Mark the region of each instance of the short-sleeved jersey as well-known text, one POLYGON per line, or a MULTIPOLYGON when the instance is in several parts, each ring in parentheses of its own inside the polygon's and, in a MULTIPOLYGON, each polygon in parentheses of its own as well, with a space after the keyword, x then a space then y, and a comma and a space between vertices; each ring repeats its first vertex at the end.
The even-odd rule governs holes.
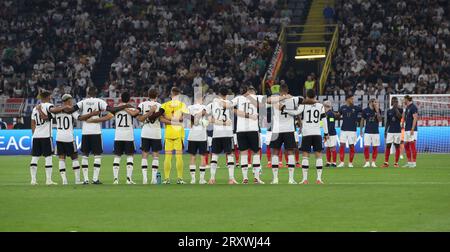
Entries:
POLYGON ((341 129, 343 131, 354 131, 356 132, 357 127, 357 123, 360 121, 361 117, 361 108, 357 106, 351 105, 353 106, 344 105, 340 107, 339 112, 341 116, 343 121, 341 129))
MULTIPOLYGON (((251 103, 249 99, 243 96, 238 96, 232 99, 231 101, 233 105, 236 109, 249 114, 257 116, 259 115, 259 105, 263 100, 264 96, 258 95, 252 95, 252 98, 257 101, 257 106, 251 103)), ((236 132, 243 132, 258 131, 260 130, 259 125, 259 119, 256 120, 239 116, 235 119, 237 120, 236 125, 236 132)))
MULTIPOLYGON (((189 141, 206 141, 207 139, 207 131, 206 133, 207 128, 199 121, 191 120, 191 127, 188 138, 189 141)), ((192 116, 196 115, 200 113, 205 110, 205 106, 201 104, 196 104, 188 106, 189 114, 192 116)), ((202 115, 201 117, 202 120, 205 119, 202 115)))
MULTIPOLYGON (((388 133, 401 133, 401 116, 399 119, 397 116, 394 108, 392 108, 387 111, 387 120, 389 123, 388 133)), ((404 112, 403 111, 401 108, 398 108, 398 113, 399 111, 400 115, 404 112)))
MULTIPOLYGON (((302 121, 302 135, 305 136, 317 135, 321 135, 321 126, 320 121, 326 117, 324 106, 320 103, 317 103, 313 104, 305 104, 299 105, 299 107, 303 112, 301 113, 302 121)), ((325 133, 328 134, 328 128, 324 128, 325 133)))
MULTIPOLYGON (((414 117, 413 116, 414 114, 418 114, 418 109, 416 105, 412 103, 413 104, 411 104, 405 108, 405 117, 404 115, 405 123, 405 129, 406 131, 410 131, 412 129, 414 117)), ((416 125, 413 131, 417 131, 417 123, 416 125)))
MULTIPOLYGON (((206 113, 213 117, 214 121, 220 121, 224 122, 228 120, 231 120, 231 114, 232 114, 229 108, 225 108, 215 100, 214 101, 206 106, 206 113)), ((214 124, 213 131, 213 138, 228 137, 233 137, 233 125, 226 126, 214 124)), ((226 102, 231 103, 230 101, 219 99, 226 102)))
MULTIPOLYGON (((376 111, 372 109, 369 106, 362 111, 362 117, 365 121, 365 128, 364 132, 370 134, 378 134, 379 132, 379 123, 376 116, 376 111)), ((380 114, 382 113, 380 109, 380 114)))
POLYGON ((327 120, 328 132, 330 136, 334 136, 337 135, 335 125, 335 115, 333 111, 331 110, 330 110, 326 112, 327 120))
MULTIPOLYGON (((289 115, 285 112, 280 111, 275 105, 272 110, 272 132, 275 133, 294 132, 295 130, 295 119, 293 116, 289 115)), ((280 102, 281 105, 284 106, 284 109, 289 110, 296 110, 301 103, 303 102, 303 98, 301 97, 291 97, 293 98, 286 99, 280 102)))
POLYGON ((134 141, 134 135, 133 118, 131 115, 124 110, 117 112, 114 114, 115 124, 115 141, 134 141))
POLYGON ((48 138, 52 136, 52 116, 49 110, 53 107, 54 107, 54 105, 50 103, 41 103, 41 109, 44 114, 49 116, 49 120, 45 120, 40 117, 38 109, 35 107, 33 108, 31 116, 31 120, 34 120, 36 124, 35 130, 33 134, 32 138, 48 138))
POLYGON ((56 141, 61 142, 73 142, 74 140, 74 128, 73 126, 75 122, 78 118, 79 116, 78 112, 74 112, 71 114, 66 113, 62 112, 63 113, 53 114, 54 119, 55 117, 56 125, 56 141))
MULTIPOLYGON (((142 123, 141 137, 143 138, 154 139, 161 139, 161 125, 159 119, 153 120, 155 121, 151 121, 147 119, 147 120, 142 123)), ((152 106, 156 106, 156 110, 157 112, 161 108, 161 104, 155 101, 145 101, 139 104, 137 109, 140 111, 140 115, 143 115, 150 111, 152 106)))
MULTIPOLYGON (((91 98, 86 98, 78 102, 76 106, 78 107, 79 113, 80 115, 84 115, 97 111, 105 111, 107 107, 107 103, 103 100, 98 98, 94 98, 90 97, 91 98)), ((82 134, 85 135, 101 134, 101 123, 93 123, 83 122, 82 127, 82 134)), ((100 117, 98 116, 93 116, 92 119, 96 119, 100 117)))
MULTIPOLYGON (((187 108, 186 104, 178 100, 172 100, 162 104, 161 108, 163 108, 165 112, 164 113, 165 117, 170 120, 177 120, 177 121, 182 118, 183 114, 188 114, 189 112, 187 108)), ((181 125, 170 125, 166 124, 165 127, 165 139, 171 139, 184 138, 184 127, 181 125)))

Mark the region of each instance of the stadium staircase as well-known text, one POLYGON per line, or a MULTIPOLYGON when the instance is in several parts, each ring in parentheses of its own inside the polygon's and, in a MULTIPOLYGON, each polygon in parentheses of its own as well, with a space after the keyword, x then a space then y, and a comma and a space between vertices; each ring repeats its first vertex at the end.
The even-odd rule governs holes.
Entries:
POLYGON ((100 60, 100 61, 94 69, 92 77, 93 82, 95 86, 101 88, 109 78, 109 73, 111 64, 113 63, 115 59, 119 56, 119 52, 118 52, 113 48, 105 48, 104 47, 102 56, 100 60))

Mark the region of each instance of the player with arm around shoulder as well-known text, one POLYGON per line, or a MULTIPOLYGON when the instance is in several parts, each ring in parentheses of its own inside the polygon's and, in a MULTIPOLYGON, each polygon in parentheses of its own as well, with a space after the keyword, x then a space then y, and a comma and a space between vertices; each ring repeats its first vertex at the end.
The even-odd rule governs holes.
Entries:
POLYGON ((31 116, 32 142, 32 147, 30 167, 31 181, 31 185, 37 185, 37 178, 36 180, 38 162, 41 155, 45 157, 45 163, 46 185, 53 185, 58 184, 52 181, 52 156, 53 152, 52 133, 52 114, 60 113, 62 111, 69 108, 68 106, 56 107, 50 103, 51 95, 49 91, 44 90, 40 92, 40 104, 39 104, 33 108, 31 116))
POLYGON ((191 184, 196 184, 196 157, 199 156, 200 158, 200 162, 199 171, 200 175, 199 184, 206 184, 205 176, 206 166, 206 160, 204 157, 207 152, 208 143, 207 142, 207 127, 209 123, 206 117, 206 106, 203 105, 203 97, 199 94, 195 94, 194 103, 193 105, 188 106, 188 110, 191 116, 190 121, 191 128, 189 133, 188 140, 188 149, 187 151, 190 155, 190 163, 189 167, 191 178, 191 184))
POLYGON ((142 155, 141 166, 143 178, 143 184, 148 184, 148 178, 147 174, 148 164, 148 155, 152 152, 152 167, 151 184, 157 184, 157 174, 159 167, 159 153, 162 149, 162 143, 161 126, 159 118, 164 112, 159 102, 157 102, 158 92, 156 89, 149 89, 148 94, 149 100, 140 103, 137 108, 138 112, 137 119, 142 123, 141 138, 141 147, 142 155))
POLYGON ((308 184, 309 154, 311 150, 315 151, 317 175, 316 184, 323 184, 322 177, 323 164, 322 155, 322 145, 321 126, 320 122, 322 122, 324 133, 324 140, 328 141, 328 129, 326 116, 324 106, 316 100, 316 93, 312 88, 306 91, 306 98, 302 105, 295 110, 282 109, 284 112, 294 116, 298 115, 302 115, 302 142, 300 148, 303 154, 302 167, 303 178, 300 184, 308 184))

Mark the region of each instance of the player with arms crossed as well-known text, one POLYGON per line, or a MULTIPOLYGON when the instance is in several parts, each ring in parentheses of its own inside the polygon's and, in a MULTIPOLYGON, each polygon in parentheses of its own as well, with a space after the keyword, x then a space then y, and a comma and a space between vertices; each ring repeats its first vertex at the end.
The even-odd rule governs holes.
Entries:
POLYGON ((401 123, 403 110, 399 106, 398 98, 393 96, 392 101, 392 108, 387 111, 387 115, 385 131, 386 146, 385 151, 385 161, 382 167, 385 168, 389 167, 389 159, 392 143, 395 147, 395 160, 394 167, 399 167, 398 163, 401 151, 400 152, 401 136, 401 123))
POLYGON ((203 104, 203 99, 201 94, 201 90, 196 90, 194 101, 193 105, 188 106, 188 110, 191 116, 191 127, 188 138, 188 149, 187 151, 190 155, 190 166, 189 166, 191 178, 191 184, 196 184, 196 155, 198 154, 200 157, 200 164, 199 169, 200 175, 199 184, 205 184, 207 183, 205 179, 206 161, 205 155, 207 152, 207 132, 208 121, 205 117, 206 112, 206 108, 203 104))
POLYGON ((253 151, 252 166, 254 169, 254 184, 265 184, 260 178, 260 160, 261 158, 259 153, 260 147, 259 124, 259 117, 258 115, 259 107, 264 97, 260 95, 256 95, 255 87, 249 86, 244 94, 236 97, 232 99, 231 103, 237 116, 237 120, 236 131, 238 146, 240 154, 240 161, 243 177, 243 184, 248 184, 248 164, 249 150, 253 151))
POLYGON ((300 184, 308 184, 309 154, 312 148, 315 153, 316 161, 317 177, 316 184, 323 184, 322 177, 323 160, 322 159, 322 141, 320 120, 322 121, 324 132, 324 140, 327 141, 328 135, 328 129, 326 116, 324 106, 315 99, 316 95, 314 89, 308 89, 306 93, 307 99, 295 110, 286 109, 286 105, 282 107, 282 112, 287 113, 293 116, 302 115, 302 137, 301 150, 303 153, 302 166, 303 178, 300 184))
POLYGON ((405 120, 405 140, 404 138, 405 146, 405 150, 407 157, 408 163, 402 167, 416 168, 417 148, 416 150, 417 132, 418 110, 417 106, 413 102, 412 96, 406 95, 404 98, 404 102, 405 108, 403 117, 405 120))
POLYGON ((355 152, 355 146, 357 139, 357 125, 360 120, 361 116, 361 108, 354 105, 354 98, 352 94, 346 95, 346 104, 340 107, 338 114, 338 118, 344 120, 341 127, 340 140, 340 150, 339 148, 340 156, 340 164, 336 167, 344 167, 345 149, 347 141, 350 149, 349 154, 349 160, 348 167, 353 167, 352 163, 354 158, 355 152))
POLYGON ((379 124, 382 120, 381 113, 378 102, 374 97, 369 100, 369 106, 362 111, 362 115, 360 125, 362 130, 363 126, 365 131, 361 130, 360 134, 364 137, 364 147, 365 165, 362 167, 376 167, 376 160, 378 152, 378 146, 380 145, 379 124), (372 163, 369 162, 370 158, 370 147, 372 144, 372 163))
MULTIPOLYGON (((67 185, 66 168, 65 161, 67 156, 71 157, 72 161, 72 168, 74 172, 75 176, 75 184, 83 184, 80 180, 80 165, 79 165, 77 149, 74 137, 74 126, 75 120, 85 121, 91 117, 99 114, 99 111, 94 112, 81 116, 76 112, 70 113, 66 113, 63 111, 60 113, 52 114, 56 121, 56 153, 59 158, 59 169, 62 180, 62 184, 67 185)), ((63 106, 70 108, 72 108, 73 104, 73 100, 71 94, 64 94, 62 97, 63 106)))
POLYGON ((279 153, 283 144, 284 148, 288 155, 289 184, 297 184, 294 179, 295 161, 294 151, 297 147, 295 136, 295 117, 281 110, 280 108, 284 108, 286 110, 294 111, 298 108, 299 104, 303 102, 303 97, 292 97, 289 93, 289 88, 285 83, 280 86, 280 96, 272 96, 267 99, 267 103, 272 104, 272 129, 270 147, 272 149, 271 164, 273 176, 271 184, 278 184, 279 154, 279 153))
POLYGON ((234 175, 234 171, 235 167, 234 158, 232 154, 233 136, 232 113, 228 107, 232 107, 231 102, 226 99, 229 90, 225 87, 220 87, 218 98, 215 98, 212 103, 208 104, 206 107, 206 112, 210 117, 210 121, 213 125, 212 148, 211 147, 212 156, 210 164, 210 179, 208 184, 215 184, 216 182, 215 178, 219 156, 222 152, 226 155, 228 171, 229 173, 229 184, 237 184, 234 175))
POLYGON ((33 108, 31 116, 32 142, 32 156, 30 164, 31 181, 31 185, 37 185, 36 177, 38 161, 40 156, 45 156, 46 185, 54 185, 58 184, 52 181, 52 155, 53 151, 52 134, 52 114, 60 113, 65 109, 70 109, 70 106, 55 107, 54 105, 50 103, 51 95, 49 91, 41 91, 40 95, 41 99, 40 104, 33 108))
POLYGON ((328 138, 325 142, 324 140, 324 145, 326 149, 326 158, 327 160, 326 167, 336 167, 337 151, 336 152, 337 139, 337 135, 335 127, 335 123, 336 117, 335 113, 332 109, 332 106, 331 101, 327 100, 323 102, 327 118, 328 134, 329 134, 328 138))
POLYGON ((162 149, 161 128, 159 118, 165 110, 161 109, 161 104, 157 102, 158 93, 156 89, 150 89, 148 92, 149 100, 140 103, 137 108, 139 112, 137 119, 143 124, 141 132, 141 141, 142 159, 141 164, 143 179, 143 184, 148 184, 147 170, 148 166, 148 156, 151 150, 153 159, 152 162, 152 171, 151 184, 156 184, 157 182, 156 178, 159 167, 159 153, 162 149))
MULTIPOLYGON (((101 123, 87 122, 88 121, 82 123, 82 144, 81 149, 82 155, 82 169, 84 180, 84 184, 89 184, 88 169, 89 164, 88 159, 91 152, 94 156, 94 163, 93 184, 102 184, 99 179, 99 175, 101 166, 101 154, 103 153, 103 149, 101 133, 101 123)), ((130 106, 126 105, 115 107, 110 107, 103 99, 96 98, 97 90, 95 87, 89 87, 86 98, 80 101, 73 107, 72 111, 78 111, 81 116, 87 115, 93 112, 99 112, 108 111, 114 113, 130 106)), ((98 114, 89 119, 98 119, 98 114)))
MULTIPOLYGON (((114 154, 113 169, 113 175, 114 179, 113 184, 118 184, 119 182, 118 178, 119 174, 121 155, 127 155, 126 165, 127 171, 126 170, 127 179, 126 184, 135 184, 132 179, 132 175, 134 164, 134 160, 133 156, 135 152, 134 137, 133 118, 140 112, 136 109, 132 108, 126 108, 123 110, 119 111, 115 113, 108 113, 107 115, 100 118, 92 118, 87 120, 88 123, 101 123, 108 120, 114 118, 115 122, 114 154)), ((127 91, 121 94, 121 102, 118 106, 127 106, 130 99, 130 95, 127 91)))

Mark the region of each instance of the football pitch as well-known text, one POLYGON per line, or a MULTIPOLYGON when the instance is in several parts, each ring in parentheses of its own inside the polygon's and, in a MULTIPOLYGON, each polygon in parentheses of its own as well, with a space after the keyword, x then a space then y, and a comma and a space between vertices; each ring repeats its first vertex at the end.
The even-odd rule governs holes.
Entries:
MULTIPOLYGON (((323 175, 325 185, 314 184, 316 174, 314 166, 310 168, 308 185, 287 185, 287 168, 279 169, 280 185, 269 185, 273 173, 264 167, 262 177, 266 185, 227 185, 228 174, 222 156, 220 167, 217 172, 217 185, 141 185, 140 156, 135 157, 134 180, 138 185, 125 185, 125 161, 123 157, 119 185, 112 185, 112 156, 103 156, 101 176, 103 185, 70 185, 45 186, 43 158, 40 159, 38 171, 38 186, 29 185, 29 156, 0 156, 0 231, 143 231, 363 231, 450 231, 450 154, 418 154, 418 168, 360 168, 363 163, 363 154, 357 154, 354 168, 325 168, 323 175)), ((53 158, 53 178, 54 182, 61 182, 57 166, 57 159, 53 158)), ((188 158, 185 154, 185 180, 189 183, 188 158)), ((68 167, 67 172, 69 183, 73 183, 73 171, 68 167)), ((236 179, 241 182, 242 175, 240 170, 236 168, 236 179)), ((301 169, 297 169, 295 176, 298 182, 301 178, 301 169)), ((384 157, 380 153, 378 166, 384 157)), ((172 176, 176 174, 173 167, 172 176)), ((267 163, 264 156, 263 164, 267 163)))

